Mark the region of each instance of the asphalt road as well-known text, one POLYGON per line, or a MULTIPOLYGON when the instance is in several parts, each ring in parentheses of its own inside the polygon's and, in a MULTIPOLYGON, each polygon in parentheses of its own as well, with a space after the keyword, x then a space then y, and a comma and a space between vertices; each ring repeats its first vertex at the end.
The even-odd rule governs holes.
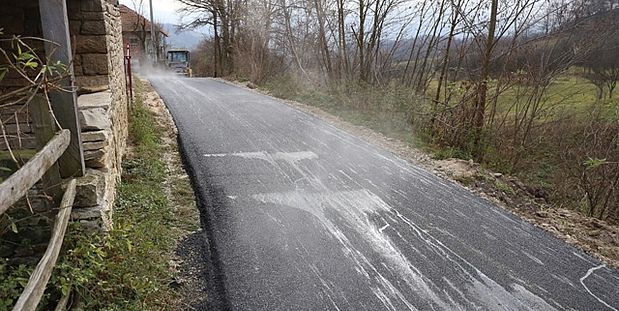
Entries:
POLYGON ((595 259, 474 195, 457 185, 411 164, 384 150, 271 98, 215 80, 154 77, 150 80, 168 106, 177 124, 185 156, 198 190, 210 252, 205 257, 213 269, 208 300, 211 310, 506 310, 617 310, 619 306, 619 272, 608 268, 595 259))

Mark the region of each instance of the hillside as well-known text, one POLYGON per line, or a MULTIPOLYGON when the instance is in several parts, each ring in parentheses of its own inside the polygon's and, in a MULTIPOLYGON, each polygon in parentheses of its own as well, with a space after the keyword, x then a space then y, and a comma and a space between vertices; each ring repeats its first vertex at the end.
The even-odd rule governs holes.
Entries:
POLYGON ((196 48, 199 43, 208 33, 200 31, 192 30, 188 30, 178 31, 178 25, 165 23, 163 25, 164 30, 169 34, 167 41, 170 47, 177 48, 186 48, 192 50, 196 48))

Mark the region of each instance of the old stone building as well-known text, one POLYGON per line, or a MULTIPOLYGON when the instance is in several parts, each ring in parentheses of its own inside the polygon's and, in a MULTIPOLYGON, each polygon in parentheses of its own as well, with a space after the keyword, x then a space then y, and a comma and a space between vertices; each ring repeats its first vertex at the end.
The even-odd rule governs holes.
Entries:
MULTIPOLYGON (((121 18, 122 22, 123 40, 123 45, 125 46, 129 45, 131 48, 131 54, 134 60, 139 62, 143 62, 147 59, 147 55, 151 55, 150 49, 152 49, 151 38, 151 22, 142 15, 128 7, 124 5, 120 5, 121 18)), ((156 23, 154 27, 156 32, 155 37, 155 43, 158 59, 162 59, 165 55, 166 39, 169 35, 159 27, 156 23)))
MULTIPOLYGON (((66 0, 66 17, 73 61, 70 65, 74 74, 74 90, 77 94, 77 123, 80 129, 79 138, 83 160, 76 157, 75 161, 83 161, 86 170, 77 175, 84 175, 78 179, 78 191, 72 217, 75 220, 104 229, 110 228, 112 209, 116 184, 120 177, 122 160, 127 136, 128 101, 125 77, 122 32, 119 6, 116 0, 66 0)), ((13 49, 10 39, 14 36, 27 37, 43 37, 44 21, 42 21, 39 3, 46 0, 0 0, 0 40, 0 46, 6 51, 13 49)), ((0 117, 6 130, 6 141, 2 139, 0 150, 6 150, 10 147, 14 151, 20 149, 35 150, 41 147, 35 139, 35 129, 32 125, 31 107, 19 103, 14 105, 6 102, 0 102, 0 117)), ((0 95, 19 88, 25 84, 24 78, 9 70, 5 77, 0 80, 0 95)), ((43 59, 46 54, 43 41, 24 39, 43 59)), ((6 250, 0 249, 0 255, 9 257, 6 250)), ((0 66, 7 63, 6 58, 1 58, 0 66)), ((52 1, 63 6, 65 1, 52 1)))

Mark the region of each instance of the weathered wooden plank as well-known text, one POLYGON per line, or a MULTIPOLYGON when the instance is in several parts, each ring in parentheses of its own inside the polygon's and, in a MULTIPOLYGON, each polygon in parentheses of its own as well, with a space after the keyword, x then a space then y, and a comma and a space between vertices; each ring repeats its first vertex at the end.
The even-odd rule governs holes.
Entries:
POLYGON ((69 293, 65 295, 62 295, 62 296, 57 305, 54 311, 65 311, 71 294, 70 290, 69 293))
MULTIPOLYGON (((48 103, 42 96, 36 95, 30 103, 30 107, 32 114, 33 123, 32 124, 33 132, 36 138, 37 146, 41 149, 55 134, 57 129, 49 109, 48 103)), ((52 197, 57 204, 62 192, 61 185, 62 180, 61 177, 58 164, 56 161, 42 177, 43 187, 43 191, 52 197)))
MULTIPOLYGON (((51 62, 59 61, 64 64, 68 65, 70 77, 61 81, 63 88, 67 90, 74 90, 74 79, 70 37, 66 3, 65 0, 39 0, 39 9, 41 17, 43 36, 45 39, 58 44, 46 43, 45 47, 48 58, 51 62)), ((60 172, 63 177, 78 176, 82 176, 85 170, 82 145, 78 115, 77 97, 75 92, 51 91, 50 96, 52 109, 61 127, 71 131, 71 141, 66 153, 59 159, 60 172)))
POLYGON ((18 125, 14 123, 10 124, 4 124, 5 130, 7 134, 16 134, 18 130, 18 128, 20 133, 31 133, 32 129, 30 125, 26 123, 21 124, 23 123, 20 122, 19 127, 18 125))
POLYGON ((58 214, 57 214, 49 243, 45 253, 30 277, 26 286, 13 309, 13 311, 28 311, 35 310, 43 294, 57 260, 65 235, 73 204, 76 192, 76 180, 72 179, 69 183, 66 191, 63 196, 58 214))
POLYGON ((28 110, 28 107, 25 107, 24 104, 18 104, 14 105, 4 106, 0 108, 0 115, 7 116, 5 115, 10 115, 16 112, 23 112, 28 110))
POLYGON ((27 192, 61 156, 67 148, 70 141, 70 131, 65 129, 56 134, 54 138, 40 151, 21 168, 2 183, 0 183, 0 216, 13 204, 26 194, 27 192))
POLYGON ((7 152, 9 151, 0 150, 0 160, 12 160, 14 156, 16 158, 19 160, 23 159, 25 163, 26 162, 36 154, 38 150, 33 148, 34 149, 13 149, 11 153, 7 152))
POLYGON ((0 116, 2 119, 4 124, 9 124, 16 123, 15 118, 15 116, 17 116, 19 123, 28 123, 29 121, 29 111, 28 109, 24 107, 23 110, 16 110, 12 112, 6 111, 5 108, 0 108, 0 116))
MULTIPOLYGON (((21 136, 21 143, 22 149, 36 149, 41 146, 38 146, 35 137, 32 136, 32 134, 25 134, 21 136)), ((19 141, 17 137, 13 137, 11 136, 7 138, 12 149, 17 149, 15 148, 19 146, 19 141)), ((0 139, 0 151, 8 150, 8 149, 4 140, 5 139, 0 139)))

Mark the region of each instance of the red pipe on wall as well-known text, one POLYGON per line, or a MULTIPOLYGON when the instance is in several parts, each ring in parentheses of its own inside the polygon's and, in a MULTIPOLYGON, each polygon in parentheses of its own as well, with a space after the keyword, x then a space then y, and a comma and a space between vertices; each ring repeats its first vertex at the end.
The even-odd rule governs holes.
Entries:
POLYGON ((133 101, 133 93, 132 80, 131 61, 130 44, 127 44, 126 47, 125 61, 126 65, 126 75, 127 75, 126 79, 127 89, 128 95, 131 101, 133 101))

